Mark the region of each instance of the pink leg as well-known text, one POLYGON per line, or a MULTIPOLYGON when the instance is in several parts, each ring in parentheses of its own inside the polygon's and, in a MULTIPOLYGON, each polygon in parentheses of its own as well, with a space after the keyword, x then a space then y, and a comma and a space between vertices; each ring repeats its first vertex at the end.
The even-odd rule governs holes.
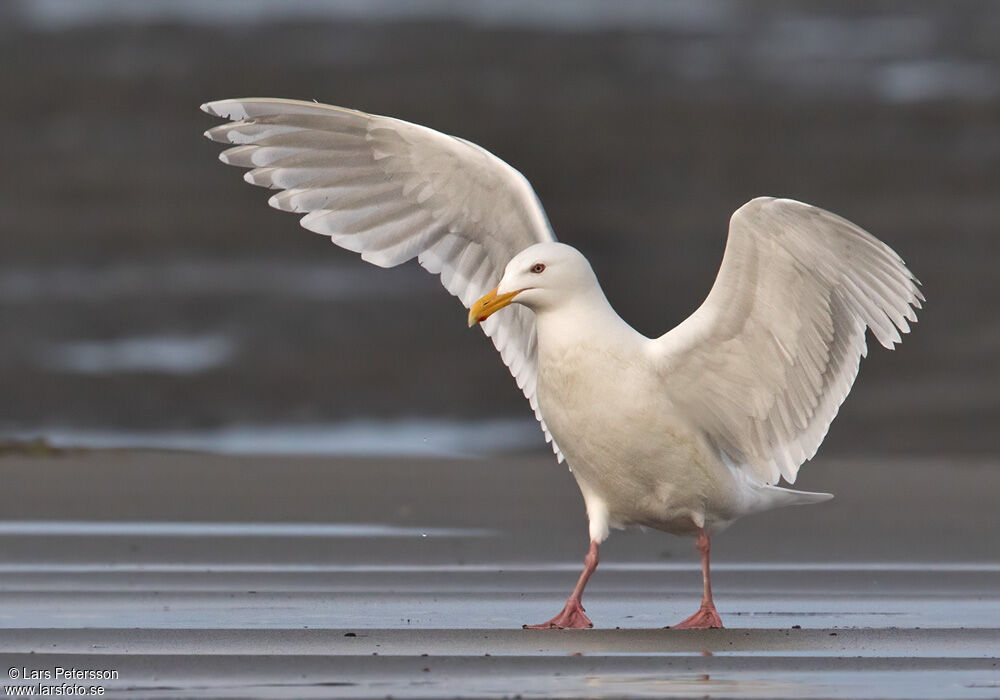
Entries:
POLYGON ((524 625, 524 629, 583 629, 592 628, 593 624, 585 614, 582 604, 582 596, 585 587, 590 577, 596 569, 599 562, 598 542, 591 541, 588 553, 585 558, 585 567, 572 593, 567 600, 565 606, 559 614, 547 622, 533 625, 524 625))
POLYGON ((701 606, 697 612, 671 628, 675 629, 696 629, 719 628, 723 627, 721 619, 715 607, 712 595, 710 576, 710 537, 704 529, 700 527, 696 542, 696 547, 701 554, 703 581, 703 596, 701 606))

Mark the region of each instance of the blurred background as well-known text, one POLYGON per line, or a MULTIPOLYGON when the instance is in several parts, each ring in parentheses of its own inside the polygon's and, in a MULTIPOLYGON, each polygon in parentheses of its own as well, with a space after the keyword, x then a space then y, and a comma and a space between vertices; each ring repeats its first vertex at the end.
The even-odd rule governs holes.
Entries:
POLYGON ((8 0, 0 5, 0 125, 3 135, 0 221, 0 436, 21 439, 40 435, 57 444, 174 446, 251 452, 420 453, 545 449, 530 412, 487 339, 465 327, 464 311, 415 261, 388 272, 370 266, 266 206, 267 192, 243 184, 239 172, 215 161, 220 148, 200 135, 218 122, 197 110, 201 102, 228 97, 269 96, 309 99, 407 119, 479 143, 520 169, 534 185, 558 237, 586 253, 620 315, 647 335, 659 335, 686 317, 707 294, 721 260, 729 215, 755 195, 785 196, 816 204, 857 222, 896 249, 923 283, 928 302, 914 333, 892 354, 875 345, 827 441, 823 454, 997 454, 1000 450, 1000 278, 996 272, 1000 204, 1000 5, 993 2, 813 2, 693 0, 673 3, 548 0, 281 2, 166 0, 8 0))

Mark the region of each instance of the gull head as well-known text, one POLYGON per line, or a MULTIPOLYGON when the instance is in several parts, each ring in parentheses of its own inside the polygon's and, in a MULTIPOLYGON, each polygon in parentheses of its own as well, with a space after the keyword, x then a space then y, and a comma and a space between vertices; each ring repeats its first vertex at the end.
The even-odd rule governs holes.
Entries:
POLYGON ((497 311, 512 303, 519 303, 537 312, 558 307, 595 288, 599 289, 595 275, 587 259, 573 247, 559 242, 546 242, 533 245, 518 253, 507 265, 498 286, 476 301, 469 310, 468 321, 470 327, 483 321, 497 311))

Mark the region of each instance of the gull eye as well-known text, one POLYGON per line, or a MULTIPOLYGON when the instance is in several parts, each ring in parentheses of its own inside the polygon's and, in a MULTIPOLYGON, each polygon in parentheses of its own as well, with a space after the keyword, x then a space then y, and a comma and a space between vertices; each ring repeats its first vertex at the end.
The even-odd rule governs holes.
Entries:
POLYGON ((539 274, 543 272, 547 267, 542 263, 536 263, 530 268, 530 272, 535 274, 539 274))

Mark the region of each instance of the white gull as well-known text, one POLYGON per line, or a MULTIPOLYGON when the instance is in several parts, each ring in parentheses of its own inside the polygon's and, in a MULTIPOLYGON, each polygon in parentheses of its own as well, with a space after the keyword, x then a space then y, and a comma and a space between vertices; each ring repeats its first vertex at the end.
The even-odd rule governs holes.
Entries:
POLYGON ((557 242, 535 193, 523 175, 479 146, 412 123, 318 103, 268 98, 221 100, 203 105, 204 111, 233 121, 205 132, 211 140, 234 145, 219 156, 224 163, 248 168, 246 182, 279 190, 268 202, 277 209, 304 214, 301 225, 386 268, 415 258, 469 309, 469 325, 480 323, 522 389, 559 461, 567 460, 583 495, 589 520, 590 545, 582 575, 560 614, 535 628, 592 627, 581 604, 584 587, 598 564, 598 548, 612 529, 638 525, 694 537, 702 558, 704 595, 699 611, 675 627, 718 627, 722 624, 712 598, 709 571, 710 536, 741 517, 780 506, 822 502, 832 496, 778 487, 781 477, 793 484, 800 465, 814 455, 854 381, 866 349, 866 329, 887 349, 899 342, 924 299, 913 276, 892 249, 852 223, 826 211, 792 200, 760 197, 734 212, 721 268, 707 299, 686 321, 658 338, 647 338, 623 321, 609 304, 586 258, 573 247, 557 242))

